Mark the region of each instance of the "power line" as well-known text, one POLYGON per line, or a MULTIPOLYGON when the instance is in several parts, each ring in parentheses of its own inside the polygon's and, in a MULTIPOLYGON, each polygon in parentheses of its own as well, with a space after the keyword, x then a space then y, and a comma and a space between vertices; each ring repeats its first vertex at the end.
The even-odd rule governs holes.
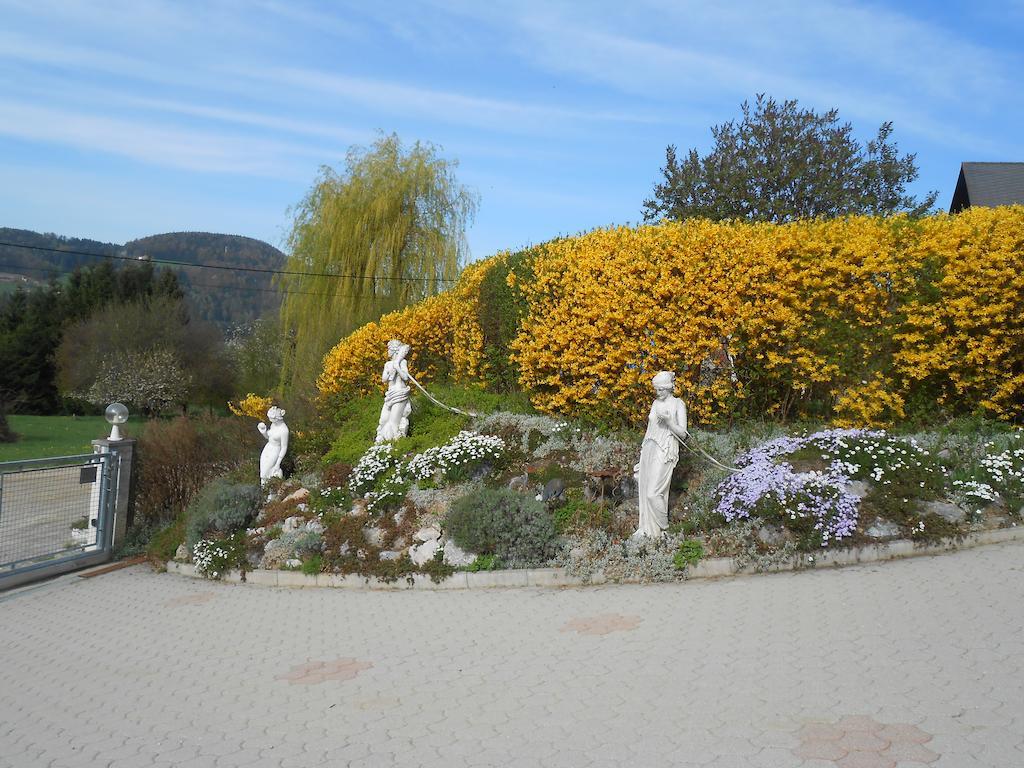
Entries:
MULTIPOLYGON (((190 279, 188 283, 180 286, 184 289, 196 287, 207 288, 217 290, 237 290, 255 292, 274 293, 282 296, 287 295, 297 295, 346 298, 365 298, 359 294, 340 294, 319 292, 293 291, 280 289, 238 285, 226 285, 195 282, 190 279)), ((35 267, 4 263, 0 263, 0 268, 42 272, 52 277, 71 274, 75 269, 52 266, 44 267, 35 267)), ((38 285, 28 287, 42 287, 38 285)))
POLYGON ((126 255, 106 254, 15 243, 0 241, 0 247, 11 247, 60 254, 136 262, 148 262, 173 266, 279 275, 359 279, 377 281, 454 283, 458 281, 452 279, 423 277, 397 277, 347 274, 341 273, 322 273, 252 267, 215 265, 149 257, 141 258, 126 255))

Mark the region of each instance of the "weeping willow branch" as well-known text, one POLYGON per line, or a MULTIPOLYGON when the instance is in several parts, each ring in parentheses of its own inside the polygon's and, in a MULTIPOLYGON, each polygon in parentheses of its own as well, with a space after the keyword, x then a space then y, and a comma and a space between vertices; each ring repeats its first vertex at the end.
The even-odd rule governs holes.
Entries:
POLYGON ((469 253, 464 231, 476 213, 478 197, 460 184, 453 174, 458 162, 440 158, 434 145, 415 143, 406 152, 396 134, 382 137, 369 148, 357 147, 349 150, 343 174, 324 166, 308 195, 291 211, 294 219, 287 243, 290 255, 287 270, 335 275, 339 277, 295 274, 282 275, 278 283, 285 292, 281 310, 282 326, 290 335, 282 366, 282 390, 310 390, 325 353, 341 338, 366 323, 443 290, 457 276, 469 253))

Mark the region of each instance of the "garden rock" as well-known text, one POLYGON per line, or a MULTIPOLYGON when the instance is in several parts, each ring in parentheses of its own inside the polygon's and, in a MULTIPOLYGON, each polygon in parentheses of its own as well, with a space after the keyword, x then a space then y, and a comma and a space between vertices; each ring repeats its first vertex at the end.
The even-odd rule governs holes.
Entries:
POLYGON ((762 542, 770 546, 775 546, 784 543, 787 538, 783 529, 773 526, 761 525, 756 530, 756 536, 762 542))
POLYGON ((455 567, 463 567, 471 564, 475 561, 476 556, 463 550, 453 541, 449 539, 443 543, 444 557, 445 564, 455 567))
POLYGON ((868 536, 879 539, 895 538, 900 535, 900 529, 898 525, 890 521, 881 520, 877 520, 865 531, 868 536))
POLYGON ((844 490, 849 494, 855 496, 859 499, 866 497, 870 493, 871 487, 869 483, 859 480, 853 480, 846 485, 844 490))
POLYGON ((967 514, 963 509, 952 503, 947 501, 929 501, 922 505, 925 514, 935 514, 952 523, 961 522, 967 514))
POLYGON ((190 559, 190 554, 186 545, 183 541, 177 548, 173 559, 178 562, 186 562, 190 559))
POLYGON ((634 476, 630 474, 625 477, 620 481, 613 494, 624 500, 629 500, 638 498, 638 485, 634 476))
POLYGON ((409 555, 412 562, 418 566, 423 566, 434 558, 437 552, 441 548, 439 539, 432 539, 420 544, 409 548, 409 555))
POLYGON ((367 543, 375 547, 380 547, 383 543, 385 536, 384 530, 380 528, 371 526, 371 527, 364 528, 363 533, 364 538, 367 543))
POLYGON ((379 553, 379 559, 385 561, 394 561, 400 559, 402 552, 386 550, 379 553))
POLYGON ((298 503, 303 503, 308 501, 310 494, 309 490, 305 488, 300 488, 293 492, 283 499, 283 503, 293 502, 298 503))
POLYGON ((435 526, 429 526, 420 529, 414 534, 413 539, 419 542, 425 542, 437 540, 441 538, 441 530, 435 526))
POLYGON ((295 531, 304 526, 306 522, 305 518, 298 516, 293 516, 285 519, 282 523, 282 531, 286 533, 288 532, 295 531))

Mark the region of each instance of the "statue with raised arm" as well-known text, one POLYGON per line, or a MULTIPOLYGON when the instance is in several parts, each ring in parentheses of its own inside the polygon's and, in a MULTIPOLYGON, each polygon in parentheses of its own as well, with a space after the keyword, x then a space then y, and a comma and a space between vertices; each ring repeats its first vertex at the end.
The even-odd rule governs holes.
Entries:
POLYGON ((379 443, 394 440, 407 435, 411 408, 408 364, 406 359, 411 347, 397 340, 390 340, 387 345, 388 357, 382 375, 382 380, 388 385, 378 425, 375 442, 379 443))
POLYGON ((673 395, 675 376, 672 372, 661 371, 652 380, 655 396, 641 450, 640 462, 634 467, 638 478, 639 502, 639 526, 633 537, 661 538, 668 526, 668 506, 669 488, 673 470, 678 460, 679 442, 687 437, 687 413, 685 403, 673 395))
POLYGON ((266 423, 260 422, 257 428, 267 442, 260 456, 260 480, 262 486, 271 478, 283 478, 281 463, 287 452, 289 439, 289 430, 284 421, 285 410, 277 406, 271 406, 267 412, 267 417, 270 422, 269 429, 266 423))

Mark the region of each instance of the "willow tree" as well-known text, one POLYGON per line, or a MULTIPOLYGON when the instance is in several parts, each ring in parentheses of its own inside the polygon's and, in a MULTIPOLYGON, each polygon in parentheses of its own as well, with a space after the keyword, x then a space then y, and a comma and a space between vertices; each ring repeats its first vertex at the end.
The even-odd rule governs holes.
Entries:
POLYGON ((451 285, 468 253, 464 230, 476 212, 477 197, 458 182, 454 174, 457 162, 439 157, 435 145, 416 142, 406 151, 395 134, 383 136, 370 147, 350 148, 342 174, 324 166, 305 198, 293 209, 294 221, 287 241, 290 257, 280 282, 284 295, 281 311, 282 327, 290 336, 282 359, 282 389, 310 392, 324 354, 344 335, 386 313, 418 301, 451 285))

